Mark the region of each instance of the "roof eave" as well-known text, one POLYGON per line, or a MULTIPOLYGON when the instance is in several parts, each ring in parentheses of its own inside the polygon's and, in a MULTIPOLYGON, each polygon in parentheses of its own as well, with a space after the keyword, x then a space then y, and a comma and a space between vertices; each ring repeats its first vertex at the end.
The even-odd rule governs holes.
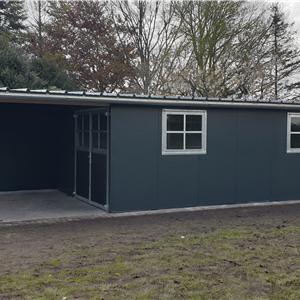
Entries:
POLYGON ((218 100, 190 100, 168 99, 162 99, 140 98, 136 97, 130 98, 126 98, 99 96, 94 96, 68 95, 64 94, 58 95, 45 94, 19 93, 8 92, 6 93, 0 93, 0 103, 15 103, 40 104, 63 105, 97 106, 105 106, 113 104, 150 105, 162 106, 193 107, 218 107, 229 108, 233 107, 237 108, 270 109, 287 109, 300 110, 300 105, 291 103, 256 102, 238 101, 234 100, 230 101, 218 100))

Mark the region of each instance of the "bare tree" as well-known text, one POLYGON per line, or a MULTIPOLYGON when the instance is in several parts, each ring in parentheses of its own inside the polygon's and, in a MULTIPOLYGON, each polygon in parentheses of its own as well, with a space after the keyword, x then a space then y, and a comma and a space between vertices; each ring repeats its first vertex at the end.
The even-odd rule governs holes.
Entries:
POLYGON ((137 57, 133 62, 135 69, 135 74, 130 85, 130 89, 135 92, 141 92, 145 94, 162 92, 167 93, 168 89, 167 85, 170 79, 170 76, 175 69, 178 60, 182 45, 179 41, 180 39, 179 29, 182 21, 175 20, 175 15, 174 4, 171 2, 168 3, 160 1, 153 2, 141 0, 131 2, 124 0, 118 0, 113 3, 113 14, 115 22, 121 24, 127 31, 126 37, 120 35, 120 39, 129 39, 136 50, 137 57))
POLYGON ((132 73, 131 65, 128 64, 128 59, 133 59, 133 50, 128 43, 124 42, 121 47, 116 34, 114 23, 108 11, 107 2, 82 0, 80 1, 50 1, 48 10, 50 19, 47 28, 47 32, 49 43, 49 48, 54 53, 61 55, 65 58, 67 70, 80 88, 87 89, 112 92, 112 91, 124 90, 126 82, 132 73))
POLYGON ((260 63, 265 54, 264 49, 264 45, 267 39, 268 28, 264 21, 265 17, 265 10, 261 7, 255 7, 252 3, 227 1, 186 1, 176 3, 176 13, 178 17, 182 22, 182 31, 188 42, 190 51, 187 51, 182 64, 183 68, 180 72, 186 85, 186 89, 195 94, 203 96, 216 96, 245 95, 251 92, 255 80, 262 67, 260 63))
POLYGON ((27 33, 28 47, 30 52, 41 58, 47 52, 46 35, 46 28, 49 18, 47 10, 48 10, 49 0, 34 0, 36 1, 31 1, 27 3, 30 14, 29 25, 29 29, 27 33))

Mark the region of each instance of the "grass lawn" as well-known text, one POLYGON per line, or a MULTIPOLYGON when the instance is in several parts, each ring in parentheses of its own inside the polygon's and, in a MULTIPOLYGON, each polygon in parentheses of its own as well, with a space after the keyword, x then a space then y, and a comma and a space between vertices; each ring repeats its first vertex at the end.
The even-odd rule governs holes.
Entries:
POLYGON ((0 228, 0 260, 2 266, 0 270, 0 299, 296 299, 300 299, 300 206, 291 206, 280 211, 279 207, 191 213, 172 215, 139 217, 80 222, 5 228, 0 228))

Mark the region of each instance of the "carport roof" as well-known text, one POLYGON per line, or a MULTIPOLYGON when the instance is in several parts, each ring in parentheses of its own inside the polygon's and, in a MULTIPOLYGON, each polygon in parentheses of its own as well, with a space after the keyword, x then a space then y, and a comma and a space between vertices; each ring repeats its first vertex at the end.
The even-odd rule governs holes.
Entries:
POLYGON ((134 94, 112 93, 76 91, 53 90, 55 91, 43 90, 15 89, 0 88, 0 103, 17 103, 40 104, 67 105, 98 106, 107 106, 111 104, 141 105, 168 106, 195 107, 203 108, 208 107, 232 107, 270 109, 300 109, 300 101, 281 101, 277 100, 267 101, 262 100, 256 101, 244 99, 228 98, 206 97, 182 96, 172 96, 154 95, 134 94))

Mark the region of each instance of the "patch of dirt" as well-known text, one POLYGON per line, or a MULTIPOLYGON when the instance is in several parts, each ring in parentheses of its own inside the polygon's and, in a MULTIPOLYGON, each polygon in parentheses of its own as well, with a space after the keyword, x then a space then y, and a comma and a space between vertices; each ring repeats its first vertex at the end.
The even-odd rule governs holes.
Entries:
MULTIPOLYGON (((280 206, 214 210, 196 212, 101 219, 77 221, 47 225, 28 225, 12 227, 0 227, 0 279, 19 274, 29 272, 31 277, 40 276, 45 271, 50 272, 79 271, 86 272, 90 268, 113 265, 113 270, 94 270, 94 272, 123 274, 123 262, 134 267, 127 279, 123 276, 120 285, 134 290, 134 283, 144 286, 143 280, 151 277, 150 271, 162 275, 167 274, 173 280, 162 285, 163 279, 151 282, 150 297, 155 294, 152 289, 154 285, 157 290, 164 289, 171 285, 174 298, 185 295, 185 289, 192 290, 196 288, 185 277, 200 273, 208 283, 210 278, 213 287, 227 284, 219 272, 229 272, 232 283, 231 290, 234 291, 240 284, 237 280, 247 279, 252 269, 245 275, 244 267, 257 264, 257 270, 265 276, 274 271, 269 256, 261 257, 258 250, 281 248, 281 254, 286 255, 287 263, 282 272, 299 272, 299 262, 293 258, 299 256, 300 237, 289 228, 300 228, 300 205, 280 205, 280 206), (227 248, 234 245, 234 251, 247 253, 247 259, 233 255, 227 248), (175 266, 177 272, 184 277, 172 278, 175 266), (210 260, 214 250, 218 264, 210 260), (151 262, 142 269, 140 263, 151 262), (193 256, 194 261, 189 260, 187 255, 193 256), (201 255, 201 261, 197 260, 197 256, 201 255), (286 229, 288 234, 281 234, 286 229), (157 258, 161 254, 159 264, 157 258), (177 257, 174 265, 172 260, 177 257), (117 262, 120 256, 122 262, 117 262), (220 242, 226 240, 224 244, 220 242)), ((272 279, 263 277, 262 281, 253 280, 250 286, 254 286, 257 292, 265 293, 274 287, 272 279)), ((103 295, 108 295, 106 288, 114 282, 108 279, 101 286, 103 295)), ((2 293, 0 288, 0 298, 14 298, 13 294, 2 293)), ((103 299, 118 298, 119 292, 115 289, 115 293, 103 299)), ((80 298, 81 292, 72 291, 71 296, 75 294, 80 298)), ((291 274, 291 283, 294 280, 291 274)))
POLYGON ((166 236, 171 234, 180 236, 185 234, 198 233, 208 233, 221 228, 235 228, 238 226, 250 226, 257 229, 258 236, 261 228, 271 228, 278 229, 286 226, 293 225, 300 226, 300 205, 295 205, 284 205, 268 207, 264 207, 229 209, 156 215, 89 220, 76 221, 67 223, 61 223, 46 225, 27 225, 12 227, 0 227, 0 261, 5 263, 1 265, 0 273, 8 271, 20 270, 20 268, 33 265, 50 257, 55 257, 55 253, 60 253, 66 246, 70 244, 74 247, 81 247, 85 245, 92 247, 100 243, 104 247, 111 246, 113 251, 117 246, 135 243, 138 241, 154 241, 158 239, 162 236, 166 236))

